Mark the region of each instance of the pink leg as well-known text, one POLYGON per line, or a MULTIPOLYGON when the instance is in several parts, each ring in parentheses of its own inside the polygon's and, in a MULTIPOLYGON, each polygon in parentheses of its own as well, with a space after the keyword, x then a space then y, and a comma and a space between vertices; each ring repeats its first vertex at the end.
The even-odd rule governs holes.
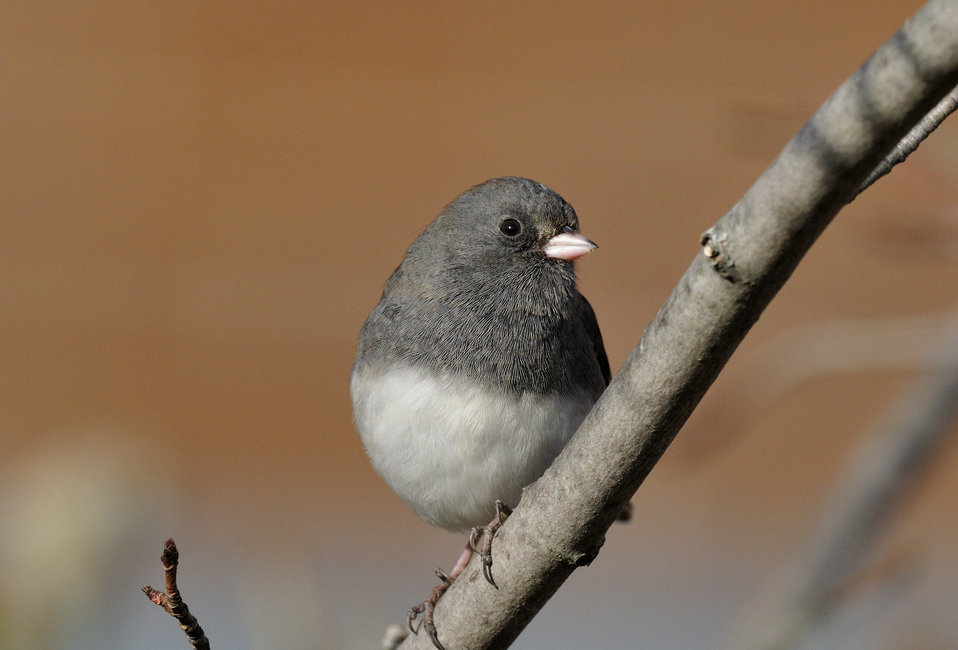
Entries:
POLYGON ((512 511, 500 501, 496 501, 496 516, 489 525, 475 528, 471 531, 468 542, 452 570, 448 575, 440 569, 435 570, 441 583, 435 587, 428 598, 422 603, 411 608, 408 613, 407 622, 411 632, 418 635, 418 628, 415 624, 416 618, 422 613, 421 627, 426 631, 437 650, 445 650, 439 640, 433 618, 435 607, 440 598, 467 566, 474 552, 481 553, 482 571, 487 581, 498 589, 491 572, 492 562, 491 550, 493 537, 512 511), (481 537, 482 542, 480 547, 479 541, 481 537))

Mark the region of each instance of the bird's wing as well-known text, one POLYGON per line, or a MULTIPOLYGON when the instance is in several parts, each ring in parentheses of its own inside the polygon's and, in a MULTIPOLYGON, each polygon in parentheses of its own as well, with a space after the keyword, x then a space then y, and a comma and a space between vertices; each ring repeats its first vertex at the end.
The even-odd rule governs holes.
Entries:
POLYGON ((611 371, 598 323, 594 312, 588 301, 583 297, 581 297, 583 305, 583 322, 587 330, 593 345, 595 356, 598 362, 606 385, 611 381, 611 371))

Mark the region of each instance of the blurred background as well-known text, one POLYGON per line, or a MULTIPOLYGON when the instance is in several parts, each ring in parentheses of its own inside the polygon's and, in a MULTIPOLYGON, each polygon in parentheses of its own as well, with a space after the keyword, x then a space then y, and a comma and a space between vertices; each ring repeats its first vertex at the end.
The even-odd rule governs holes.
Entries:
MULTIPOLYGON (((823 100, 921 5, 916 2, 668 2, 557 3, 5 3, 0 10, 0 350, 0 648, 186 648, 177 624, 143 597, 140 585, 163 585, 159 554, 171 534, 181 549, 180 587, 216 648, 371 648, 434 584, 433 567, 452 565, 464 540, 421 523, 372 471, 351 424, 347 380, 358 329, 414 236, 459 192, 492 176, 523 175, 544 182, 570 201, 599 250, 578 264, 581 286, 599 316, 613 369, 618 368, 697 251, 699 235, 734 203, 823 100)), ((917 154, 840 214, 754 329, 691 421, 636 495, 634 522, 614 527, 593 566, 577 571, 516 642, 515 648, 712 648, 728 644, 785 563, 806 544, 828 495, 869 425, 924 368, 938 316, 952 310, 958 296, 958 126, 947 123, 917 154), (841 343, 823 355, 818 345, 833 324, 864 346, 843 363, 841 343), (891 337, 855 337, 876 327, 891 337), (809 364, 793 378, 796 358, 809 364)), ((950 647, 958 646, 958 456, 945 445, 902 503, 875 554, 905 556, 911 580, 879 609, 848 627, 843 648, 950 647)))

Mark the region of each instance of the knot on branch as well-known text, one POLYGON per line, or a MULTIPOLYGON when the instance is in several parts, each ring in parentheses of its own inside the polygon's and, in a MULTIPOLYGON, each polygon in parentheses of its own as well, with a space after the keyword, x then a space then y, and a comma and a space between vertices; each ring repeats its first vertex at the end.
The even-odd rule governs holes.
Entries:
POLYGON ((578 568, 590 565, 597 556, 605 542, 605 535, 601 535, 588 539, 580 540, 574 547, 560 548, 553 545, 551 548, 552 553, 563 562, 569 566, 578 568))
POLYGON ((730 282, 737 283, 743 280, 727 247, 727 236, 723 233, 718 233, 709 228, 702 236, 700 241, 704 255, 709 261, 713 269, 722 277, 730 282))

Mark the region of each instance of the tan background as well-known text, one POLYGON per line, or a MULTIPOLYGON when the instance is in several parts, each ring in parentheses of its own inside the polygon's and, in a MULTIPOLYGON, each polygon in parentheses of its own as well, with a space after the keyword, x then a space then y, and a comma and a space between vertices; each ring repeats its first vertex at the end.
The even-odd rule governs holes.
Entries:
MULTIPOLYGON (((218 648, 375 647, 382 630, 432 587, 432 567, 451 565, 463 540, 420 523, 373 474, 350 423, 347 378, 357 330, 410 241, 447 201, 469 186, 496 175, 527 175, 550 185, 576 206, 584 230, 601 248, 579 265, 582 285, 599 315, 613 367, 618 367, 697 249, 698 235, 739 197, 804 120, 921 3, 920 2, 669 2, 491 4, 477 7, 444 3, 7 3, 0 11, 0 334, 3 352, 0 367, 0 647, 165 648, 185 646, 177 627, 137 592, 139 585, 160 582, 159 551, 172 533, 183 551, 182 588, 218 648)), ((912 375, 903 371, 855 373, 810 382, 783 396, 757 395, 746 381, 768 361, 750 352, 793 326, 829 320, 932 314, 950 307, 958 293, 956 128, 951 124, 911 161, 841 214, 755 329, 712 394, 637 495, 635 523, 615 527, 594 566, 578 572, 522 636, 515 647, 711 648, 730 637, 748 602, 803 539, 853 440, 912 375)), ((897 647, 919 639, 934 648, 958 644, 956 563, 958 462, 952 448, 918 487, 884 547, 916 554, 916 580, 845 647, 897 647)))

